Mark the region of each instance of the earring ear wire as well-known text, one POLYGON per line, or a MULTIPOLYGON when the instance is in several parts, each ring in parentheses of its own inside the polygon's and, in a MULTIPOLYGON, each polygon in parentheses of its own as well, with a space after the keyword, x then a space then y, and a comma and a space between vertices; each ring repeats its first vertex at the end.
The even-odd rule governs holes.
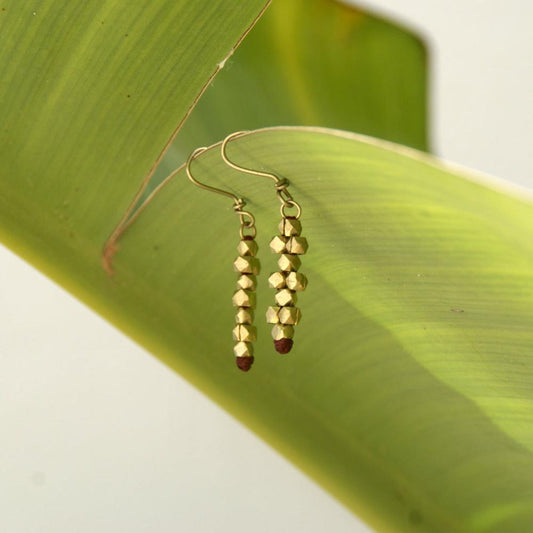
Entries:
POLYGON ((228 135, 221 144, 221 156, 228 166, 234 169, 251 175, 269 178, 275 182, 276 193, 281 203, 280 210, 282 219, 279 225, 280 235, 275 236, 270 243, 270 248, 273 253, 280 254, 278 264, 280 271, 272 273, 269 278, 270 287, 276 289, 275 301, 277 305, 268 307, 266 315, 267 322, 273 325, 272 334, 276 351, 282 354, 288 353, 292 348, 293 344, 294 326, 300 321, 301 315, 300 309, 296 307, 297 297, 297 292, 305 290, 308 282, 306 276, 298 272, 301 264, 299 256, 305 254, 308 248, 307 240, 301 236, 301 226, 300 219, 302 211, 301 207, 293 198, 288 190, 289 182, 286 178, 280 178, 274 173, 255 170, 237 164, 229 159, 227 155, 227 145, 230 141, 247 135, 248 131, 240 131, 228 135), (292 215, 288 214, 288 209, 296 209, 296 213, 292 215))
POLYGON ((234 202, 233 210, 239 216, 240 224, 240 241, 237 248, 239 255, 233 263, 234 269, 239 275, 237 282, 237 289, 232 298, 233 304, 237 309, 235 321, 236 325, 233 330, 233 339, 236 343, 234 349, 237 367, 241 370, 247 372, 252 366, 254 359, 252 342, 256 340, 257 336, 256 328, 253 324, 256 299, 255 293, 257 284, 256 277, 260 270, 260 263, 256 256, 258 248, 255 239, 256 235, 255 218, 249 211, 243 210, 246 204, 245 200, 228 191, 199 182, 192 174, 191 169, 192 162, 208 148, 202 147, 191 152, 186 164, 186 173, 190 181, 199 188, 231 198, 234 202))

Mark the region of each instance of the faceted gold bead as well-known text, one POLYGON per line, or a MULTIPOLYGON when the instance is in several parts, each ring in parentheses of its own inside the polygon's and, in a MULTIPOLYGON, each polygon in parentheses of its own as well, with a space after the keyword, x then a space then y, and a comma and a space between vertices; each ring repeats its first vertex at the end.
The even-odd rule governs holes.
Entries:
POLYGON ((254 311, 250 308, 246 308, 243 307, 239 308, 236 314, 235 320, 237 324, 252 324, 254 319, 254 311))
POLYGON ((285 287, 286 286, 285 275, 283 272, 274 272, 269 276, 268 281, 269 285, 271 288, 280 289, 285 287))
POLYGON ((237 283, 237 287, 243 289, 252 291, 256 289, 257 285, 257 278, 253 275, 248 275, 242 274, 238 279, 237 283))
POLYGON ((249 325, 237 324, 233 330, 233 340, 237 341, 241 341, 250 342, 257 340, 257 332, 255 326, 249 325))
POLYGON ((279 230, 282 235, 289 237, 295 235, 300 235, 301 231, 301 224, 299 220, 287 218, 283 218, 279 225, 279 230))
POLYGON ((235 259, 234 264, 234 270, 243 274, 251 274, 255 275, 259 274, 260 267, 258 259, 254 258, 250 256, 240 256, 235 259))
POLYGON ((270 248, 273 253, 280 254, 284 253, 286 250, 286 244, 288 240, 288 238, 287 237, 278 235, 278 236, 273 237, 273 238, 270 243, 270 248))
POLYGON ((241 341, 234 345, 234 353, 236 357, 249 357, 253 356, 253 345, 247 342, 241 341))
POLYGON ((285 279, 287 288, 296 291, 303 291, 306 289, 308 281, 305 275, 301 273, 297 272, 291 272, 287 274, 285 279))
POLYGON ((275 297, 275 301, 277 305, 281 307, 286 306, 292 306, 296 305, 297 301, 297 297, 296 293, 287 289, 282 289, 276 293, 275 297))
POLYGON ((276 324, 280 322, 278 314, 280 310, 280 307, 276 306, 269 306, 267 309, 266 315, 266 319, 267 323, 274 324, 276 324))
POLYGON ((290 325, 286 325, 276 324, 272 329, 272 336, 274 340, 278 340, 286 338, 293 338, 294 332, 294 328, 290 325))
POLYGON ((232 300, 235 307, 255 308, 256 296, 254 292, 249 291, 242 289, 238 289, 234 294, 232 300))
POLYGON ((305 254, 308 248, 308 243, 306 237, 294 236, 288 240, 286 247, 287 251, 292 254, 298 254, 300 255, 305 254))
POLYGON ((255 240, 249 239, 244 239, 239 242, 237 249, 238 253, 242 256, 255 256, 258 250, 258 246, 255 240))
POLYGON ((282 254, 278 261, 278 265, 281 270, 286 272, 295 271, 299 269, 301 265, 301 261, 297 255, 282 254))
POLYGON ((300 321, 301 315, 300 309, 296 307, 282 307, 279 312, 279 323, 287 325, 296 325, 300 321))

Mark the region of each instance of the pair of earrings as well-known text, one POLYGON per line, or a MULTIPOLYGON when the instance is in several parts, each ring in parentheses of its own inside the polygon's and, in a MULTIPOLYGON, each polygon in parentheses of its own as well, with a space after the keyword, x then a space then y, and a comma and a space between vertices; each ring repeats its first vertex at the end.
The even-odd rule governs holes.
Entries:
MULTIPOLYGON (((308 247, 307 240, 301 236, 301 208, 288 191, 289 181, 274 174, 255 170, 240 166, 229 159, 225 150, 229 141, 247 134, 247 132, 236 132, 225 138, 221 146, 221 157, 227 165, 234 169, 251 175, 269 178, 274 181, 276 194, 281 203, 280 207, 281 219, 279 226, 279 233, 270 241, 270 248, 272 252, 279 255, 278 263, 279 271, 272 273, 268 279, 269 286, 276 290, 275 305, 268 307, 266 314, 267 323, 272 325, 272 335, 276 352, 283 354, 289 353, 293 345, 294 326, 300 321, 301 315, 300 309, 296 306, 298 292, 305 290, 308 280, 299 270, 301 263, 299 256, 305 254, 308 247)), ((257 233, 254 216, 245 209, 246 201, 230 192, 200 182, 191 174, 191 163, 207 149, 203 147, 191 152, 186 165, 186 173, 191 182, 203 189, 231 198, 234 203, 233 208, 240 221, 240 241, 237 248, 239 255, 233 263, 234 269, 238 274, 237 289, 233 296, 233 305, 237 308, 233 336, 235 342, 234 351, 237 367, 245 372, 250 369, 254 360, 253 343, 257 337, 257 330, 253 324, 256 299, 257 276, 260 271, 260 264, 257 256, 258 248, 255 238, 257 233)))

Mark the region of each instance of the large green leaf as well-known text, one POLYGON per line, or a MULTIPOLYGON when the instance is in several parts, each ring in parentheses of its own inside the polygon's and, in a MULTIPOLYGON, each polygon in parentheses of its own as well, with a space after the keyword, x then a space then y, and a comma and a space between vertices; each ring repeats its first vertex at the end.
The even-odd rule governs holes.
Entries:
MULTIPOLYGON (((531 208, 524 200, 493 190, 414 152, 334 132, 294 129, 264 131, 231 144, 231 155, 243 163, 275 170, 291 179, 293 192, 304 207, 303 224, 312 247, 302 266, 312 283, 301 299, 304 318, 298 329, 294 352, 285 359, 273 353, 266 326, 261 326, 255 368, 245 376, 235 369, 231 349, 233 274, 230 269, 238 228, 228 200, 197 190, 179 172, 140 212, 122 238, 112 278, 100 267, 102 246, 163 147, 266 2, 250 0, 236 10, 225 1, 85 2, 10 0, 0 13, 3 42, 1 69, 0 235, 3 241, 148 348, 284 453, 378 529, 425 530, 528 531, 532 523, 532 354, 531 208)), ((249 198, 257 216, 262 252, 276 225, 277 205, 270 183, 230 173, 212 149, 194 165, 202 179, 231 185, 249 198)), ((273 296, 263 285, 258 294, 263 309, 273 296)), ((274 258, 263 252, 264 270, 274 269, 274 258)))
POLYGON ((78 210, 80 200, 88 205, 105 205, 108 221, 98 239, 103 242, 110 227, 119 220, 143 178, 149 171, 178 125, 183 122, 196 100, 266 4, 268 0, 248 0, 237 10, 225 0, 168 0, 150 1, 102 0, 87 2, 63 0, 6 0, 0 11, 2 41, 0 99, 0 166, 2 211, 16 212, 14 225, 25 219, 31 221, 35 212, 40 211, 51 218, 50 227, 59 221, 75 233, 81 228, 96 230, 86 209, 78 210))
MULTIPOLYGON (((2 238, 190 380, 302 468, 378 529, 398 528, 403 531, 527 531, 533 523, 533 377, 531 328, 533 309, 531 204, 475 181, 419 153, 333 131, 273 129, 232 142, 229 154, 241 163, 277 171, 291 180, 293 193, 303 206, 304 232, 312 245, 301 266, 311 284, 300 300, 304 319, 298 327, 294 351, 284 358, 274 352, 266 325, 260 323, 256 365, 245 375, 234 367, 231 338, 232 318, 231 296, 236 276, 231 270, 239 228, 229 200, 200 190, 188 183, 182 171, 157 193, 126 232, 115 260, 116 275, 111 279, 99 268, 99 235, 109 228, 108 205, 81 198, 76 207, 84 210, 89 220, 72 236, 71 229, 36 208, 32 222, 8 228, 18 214, 2 209, 2 238)), ((277 226, 278 204, 269 181, 240 175, 225 168, 215 148, 194 163, 197 176, 216 185, 224 184, 245 193, 257 218, 264 273, 276 267, 266 244, 277 226)), ((264 281, 258 293, 260 310, 273 301, 264 281)))

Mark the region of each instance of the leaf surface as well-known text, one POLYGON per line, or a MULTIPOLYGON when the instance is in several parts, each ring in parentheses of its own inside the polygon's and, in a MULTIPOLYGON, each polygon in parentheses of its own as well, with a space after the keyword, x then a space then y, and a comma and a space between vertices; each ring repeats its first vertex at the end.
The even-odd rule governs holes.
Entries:
MULTIPOLYGON (((253 371, 244 375, 234 367, 231 336, 234 311, 230 303, 236 277, 231 267, 238 239, 238 223, 228 199, 195 188, 181 172, 156 194, 125 234, 115 260, 116 274, 111 279, 100 269, 96 233, 80 232, 74 239, 58 222, 53 240, 21 239, 16 243, 2 213, 2 237, 198 387, 306 471, 378 530, 427 531, 524 531, 532 524, 533 480, 533 367, 531 363, 533 304, 531 203, 476 181, 416 152, 340 132, 305 129, 272 129, 231 142, 229 156, 241 164, 274 171, 290 179, 293 196, 302 204, 304 233, 311 245, 300 270, 309 276, 310 284, 299 300, 304 319, 297 327, 293 352, 286 357, 275 354, 267 327, 258 311, 259 338, 253 371)), ((237 174, 222 164, 216 147, 197 159, 193 169, 200 180, 245 193, 256 216, 264 275, 275 269, 275 257, 268 250, 268 242, 275 233, 280 210, 270 181, 237 174)), ((105 205, 95 204, 87 212, 94 227, 107 227, 105 205)), ((274 300, 264 276, 258 294, 260 312, 274 300)), ((42 213, 35 212, 31 235, 44 234, 42 213)))
POLYGON ((248 0, 237 10, 225 0, 166 0, 150 1, 100 0, 91 2, 7 0, 0 10, 2 40, 0 100, 0 193, 4 211, 16 213, 15 219, 33 218, 32 207, 63 223, 74 232, 81 228, 97 231, 87 210, 93 205, 102 205, 107 214, 107 227, 96 237, 103 243, 110 228, 116 224, 176 128, 187 116, 196 99, 268 2, 264 0, 248 0), (87 206, 78 210, 80 200, 87 206))
MULTIPOLYGON (((297 329, 295 350, 287 358, 275 355, 266 325, 261 325, 256 364, 249 375, 240 374, 233 364, 231 295, 236 278, 231 269, 239 228, 228 200, 200 191, 187 182, 182 170, 136 215, 120 243, 112 278, 101 267, 101 248, 163 147, 263 7, 265 1, 248 1, 237 10, 222 0, 132 2, 11 1, 0 12, 4 48, 0 60, 0 232, 1 240, 98 311, 239 418, 377 528, 422 531, 528 531, 532 523, 532 351, 531 206, 526 200, 484 185, 419 153, 344 133, 312 129, 271 129, 232 142, 229 155, 243 164, 273 170, 290 179, 294 196, 302 204, 304 231, 312 246, 301 267, 311 282, 301 301, 303 320, 297 329)), ((390 56, 391 40, 384 38, 385 53, 371 34, 357 33, 369 20, 355 16, 346 23, 347 59, 363 60, 355 103, 366 102, 349 120, 375 134, 423 147, 424 114, 418 106, 412 123, 403 120, 402 96, 415 94, 399 86, 380 93, 374 59, 390 56), (379 115, 384 96, 396 104, 379 115), (375 88, 376 99, 362 93, 366 85, 375 88), (364 54, 349 55, 358 41, 364 54)), ((344 107, 321 108, 315 103, 333 88, 313 83, 331 63, 336 84, 346 87, 340 61, 313 66, 295 36, 283 34, 291 42, 293 58, 280 56, 277 77, 295 122, 341 120, 344 107)), ((275 232, 280 212, 269 182, 228 171, 213 148, 195 163, 196 173, 209 183, 228 186, 247 197, 257 218, 264 271, 276 268, 266 244, 275 232)), ((414 40, 411 74, 385 69, 395 79, 413 80, 423 98, 423 52, 414 40)), ((279 96, 258 110, 257 123, 290 115, 272 115, 282 104, 279 96)), ((310 25, 300 31, 309 43, 320 4, 318 0, 309 11, 310 25)), ((281 31, 285 19, 273 19, 262 31, 263 39, 281 31)), ((235 103, 250 102, 231 89, 239 75, 220 90, 235 103)), ((260 310, 272 302, 273 296, 263 283, 259 291, 260 310)), ((276 8, 294 21, 296 1, 276 8)), ((324 27, 339 29, 344 22, 335 21, 324 11, 324 27)), ((224 120, 213 120, 214 132, 235 126, 224 120)), ((242 59, 242 80, 249 80, 250 60, 242 59)), ((410 38, 397 34, 397 46, 410 38)))

